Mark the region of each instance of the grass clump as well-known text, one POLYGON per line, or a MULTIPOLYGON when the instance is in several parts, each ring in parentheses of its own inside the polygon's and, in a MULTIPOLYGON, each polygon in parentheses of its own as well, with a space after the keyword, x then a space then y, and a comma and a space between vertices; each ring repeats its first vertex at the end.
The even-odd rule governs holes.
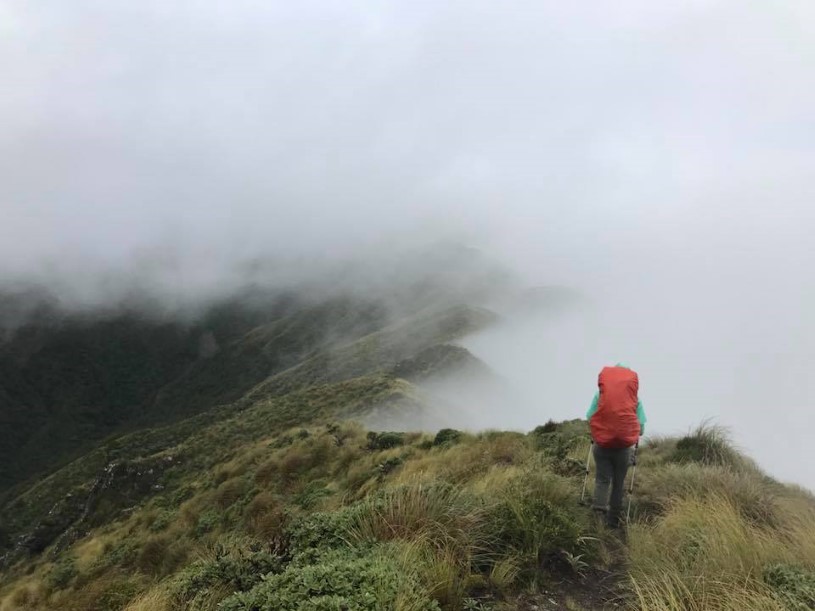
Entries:
POLYGON ((420 483, 392 487, 372 496, 358 504, 347 531, 353 541, 425 540, 440 549, 465 545, 475 537, 483 523, 484 509, 477 499, 466 494, 461 488, 442 482, 420 483))
POLYGON ((707 466, 723 466, 742 471, 747 466, 745 460, 733 447, 725 429, 704 422, 690 434, 679 439, 676 443, 675 448, 670 460, 679 463, 697 463, 707 466))
POLYGON ((679 464, 673 463, 645 466, 639 470, 640 484, 635 494, 634 508, 635 514, 646 517, 664 514, 680 499, 697 498, 706 498, 714 495, 726 497, 745 520, 755 525, 774 526, 778 524, 778 508, 777 485, 751 472, 737 471, 725 466, 707 466, 692 462, 679 464))
POLYGON ((157 586, 143 593, 131 600, 122 611, 173 611, 173 603, 170 596, 165 587, 157 586))
POLYGON ((527 581, 533 581, 542 570, 557 571, 567 568, 564 562, 565 554, 576 554, 580 546, 581 528, 576 517, 556 502, 543 480, 531 486, 522 479, 513 482, 502 491, 501 499, 491 507, 488 518, 489 529, 496 539, 495 550, 502 555, 517 558, 521 577, 527 581))
POLYGON ((268 491, 264 491, 257 494, 248 504, 244 510, 244 528, 252 535, 262 540, 269 541, 281 536, 287 522, 288 516, 284 504, 268 491))
MULTIPOLYGON (((247 407, 237 445, 219 446, 230 430, 226 425, 194 437, 172 456, 182 456, 159 497, 123 512, 66 549, 52 551, 55 563, 33 564, 0 582, 0 611, 34 610, 233 611, 276 609, 364 609, 444 610, 549 607, 548 596, 563 608, 601 608, 611 597, 597 591, 597 577, 630 585, 618 606, 650 610, 796 609, 811 608, 812 572, 815 567, 815 499, 808 493, 772 481, 738 454, 719 430, 706 426, 681 439, 662 438, 642 445, 626 554, 617 535, 591 522, 590 511, 578 504, 589 442, 584 421, 548 423, 528 434, 494 431, 471 434, 445 428, 436 434, 367 432, 359 424, 331 419, 291 423, 262 435, 262 420, 247 407)), ((334 397, 329 387, 319 392, 334 397)))
POLYGON ((484 583, 484 578, 478 571, 489 564, 493 542, 486 528, 487 511, 485 501, 461 487, 442 481, 421 482, 417 481, 382 490, 357 504, 348 528, 348 541, 355 545, 378 545, 387 541, 398 554, 403 571, 415 571, 420 581, 427 586, 428 594, 444 609, 459 609, 473 585, 484 583))
POLYGON ((185 539, 177 540, 166 534, 150 536, 146 539, 135 557, 135 568, 144 573, 156 577, 161 577, 172 573, 183 564, 188 553, 188 547, 185 539))
POLYGON ((703 498, 679 499, 663 517, 651 524, 638 524, 630 536, 631 574, 633 588, 642 609, 784 609, 779 593, 770 586, 785 584, 782 573, 765 573, 766 567, 799 559, 805 562, 812 562, 811 551, 807 556, 805 545, 811 550, 815 541, 815 533, 767 528, 752 524, 743 517, 734 502, 725 496, 709 495, 703 498), (809 542, 794 541, 802 538, 809 542))
POLYGON ((239 500, 247 490, 247 484, 242 477, 233 477, 221 483, 215 491, 214 497, 214 501, 218 508, 222 510, 226 510, 239 500))

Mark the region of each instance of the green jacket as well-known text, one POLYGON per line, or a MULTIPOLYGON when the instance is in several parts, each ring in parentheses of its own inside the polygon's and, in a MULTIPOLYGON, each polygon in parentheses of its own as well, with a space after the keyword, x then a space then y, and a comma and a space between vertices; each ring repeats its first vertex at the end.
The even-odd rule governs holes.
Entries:
MULTIPOLYGON (((641 436, 645 434, 645 427, 647 419, 643 406, 642 401, 638 399, 637 412, 637 416, 641 427, 640 432, 641 436)), ((598 408, 599 398, 599 391, 595 393, 595 394, 589 409, 586 415, 586 419, 590 420, 598 408)), ((621 363, 617 363, 617 367, 628 367, 621 363)))

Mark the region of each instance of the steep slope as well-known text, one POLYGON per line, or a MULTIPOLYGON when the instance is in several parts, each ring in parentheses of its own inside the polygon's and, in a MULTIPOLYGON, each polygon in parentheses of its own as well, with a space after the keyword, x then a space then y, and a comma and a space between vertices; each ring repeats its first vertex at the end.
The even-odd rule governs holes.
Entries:
MULTIPOLYGON (((26 491, 10 496, 11 501, 0 509, 1 533, 7 547, 38 552, 43 550, 80 518, 97 481, 105 477, 105 470, 113 461, 137 459, 165 449, 214 422, 239 427, 252 422, 257 412, 268 413, 264 434, 308 420, 324 408, 313 408, 309 394, 304 400, 302 393, 309 389, 319 395, 327 385, 340 383, 340 398, 331 410, 332 417, 346 417, 357 411, 355 398, 367 395, 378 398, 367 408, 395 404, 394 398, 384 401, 386 394, 406 396, 407 383, 396 378, 393 372, 399 369, 402 361, 423 354, 432 348, 438 354, 447 353, 444 342, 476 329, 490 321, 489 314, 481 310, 456 307, 428 312, 410 319, 410 324, 399 324, 310 358, 282 373, 272 375, 233 404, 225 404, 174 425, 145 430, 107 442, 26 491)), ((452 361, 443 359, 436 363, 435 371, 461 358, 452 361)))
POLYGON ((94 442, 114 433, 159 422, 170 422, 234 400, 268 376, 284 370, 336 342, 357 338, 382 327, 388 321, 382 306, 338 298, 315 304, 279 297, 248 309, 235 302, 219 303, 190 323, 178 320, 165 321, 134 312, 116 313, 109 316, 66 315, 21 326, 0 348, 0 491, 91 447, 94 442))
POLYGON ((268 288, 262 283, 251 284, 250 278, 262 279, 270 262, 257 262, 245 288, 225 297, 173 309, 146 289, 137 288, 89 309, 70 307, 41 287, 23 287, 13 292, 0 292, 0 498, 13 486, 81 455, 105 437, 160 423, 173 422, 221 404, 232 403, 266 379, 301 364, 300 370, 279 378, 264 393, 274 395, 307 382, 338 380, 354 375, 345 363, 360 362, 359 355, 347 351, 368 351, 365 366, 357 367, 357 376, 368 370, 374 360, 382 370, 412 351, 410 337, 414 331, 425 340, 429 334, 456 336, 463 317, 448 316, 449 330, 419 328, 434 310, 445 310, 461 303, 478 303, 511 285, 510 275, 473 249, 439 244, 420 253, 390 252, 388 263, 340 263, 318 271, 305 271, 287 288, 268 288), (397 342, 378 348, 376 332, 400 323, 412 329, 397 342), (365 336, 368 343, 349 347, 365 336))

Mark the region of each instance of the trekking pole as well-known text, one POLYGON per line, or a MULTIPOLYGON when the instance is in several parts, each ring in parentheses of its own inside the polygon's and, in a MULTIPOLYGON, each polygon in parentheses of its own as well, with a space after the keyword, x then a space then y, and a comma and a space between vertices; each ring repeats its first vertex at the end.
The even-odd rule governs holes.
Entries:
POLYGON ((585 494, 590 471, 590 461, 592 453, 593 447, 593 440, 592 438, 588 453, 585 470, 585 476, 581 494, 581 504, 585 503, 585 494))
POLYGON ((630 517, 631 505, 633 493, 636 472, 637 462, 637 455, 639 442, 638 440, 634 447, 634 451, 632 455, 631 463, 633 467, 630 485, 626 519, 627 525, 630 521, 630 517))

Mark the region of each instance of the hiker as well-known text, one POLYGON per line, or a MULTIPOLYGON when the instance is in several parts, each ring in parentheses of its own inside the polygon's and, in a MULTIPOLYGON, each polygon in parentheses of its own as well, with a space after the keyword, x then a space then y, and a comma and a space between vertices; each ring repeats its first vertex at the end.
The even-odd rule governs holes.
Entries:
POLYGON ((625 477, 633 455, 634 447, 645 430, 646 418, 642 403, 638 397, 639 382, 637 373, 621 362, 613 367, 604 367, 598 378, 599 390, 595 395, 586 417, 590 425, 596 471, 594 498, 592 508, 605 519, 609 527, 618 528, 621 524, 621 518, 625 477))

